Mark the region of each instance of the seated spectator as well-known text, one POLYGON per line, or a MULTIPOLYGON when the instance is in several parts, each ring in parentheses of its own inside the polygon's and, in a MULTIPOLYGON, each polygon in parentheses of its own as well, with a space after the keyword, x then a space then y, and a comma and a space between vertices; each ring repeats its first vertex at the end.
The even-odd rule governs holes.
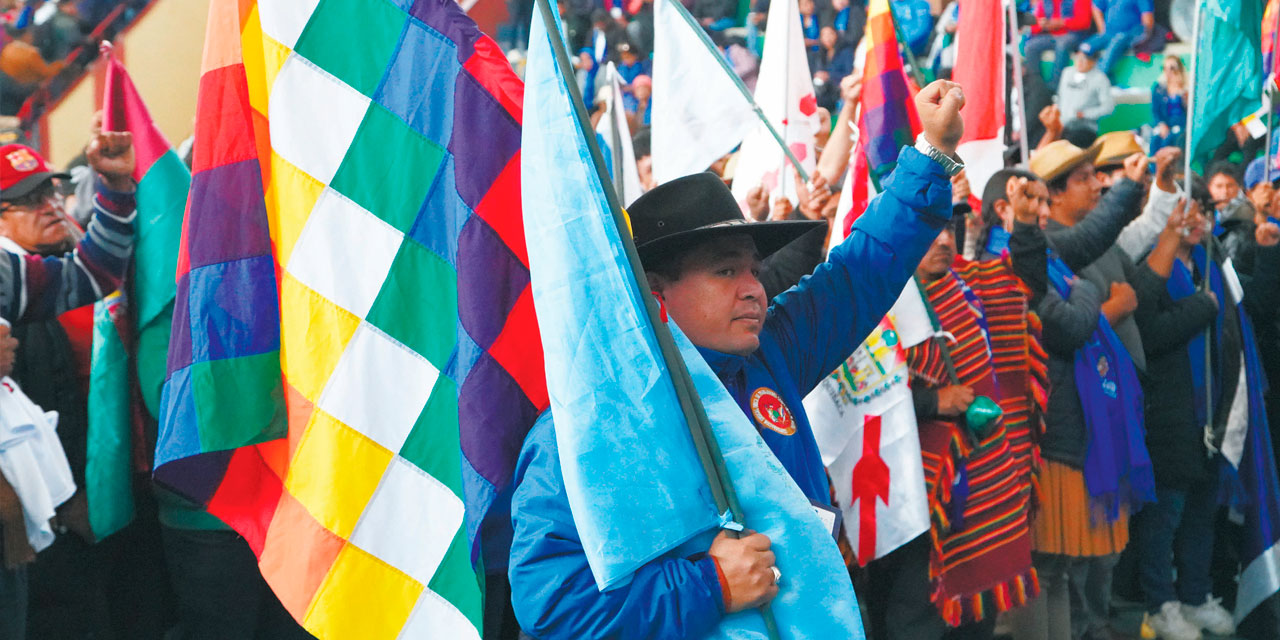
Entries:
POLYGON ((1040 0, 1034 3, 1036 22, 1031 28, 1031 35, 1024 45, 1026 58, 1036 72, 1041 72, 1041 61, 1044 53, 1051 50, 1055 52, 1052 68, 1046 80, 1050 86, 1056 86, 1073 53, 1089 35, 1092 21, 1092 0, 1040 0))
POLYGON ((738 3, 734 0, 693 0, 691 11, 692 14, 707 31, 722 31, 734 26, 738 3))
POLYGON ((629 39, 639 47, 641 56, 645 56, 653 51, 654 43, 654 15, 653 0, 633 0, 627 4, 627 11, 631 14, 632 18, 626 29, 629 39))
POLYGON ((1106 75, 1097 68, 1097 50, 1087 41, 1080 45, 1074 57, 1074 68, 1064 74, 1060 82, 1058 92, 1058 102, 1064 127, 1077 120, 1086 121, 1096 127, 1098 120, 1114 111, 1115 104, 1111 92, 1111 84, 1106 75))
POLYGON ((905 44, 915 56, 924 56, 927 52, 934 23, 934 20, 928 0, 892 0, 891 7, 896 22, 906 40, 905 44))
POLYGON ((815 0, 798 0, 801 30, 804 38, 810 69, 815 69, 821 54, 820 33, 820 24, 816 14, 815 0))
POLYGON ((637 130, 641 127, 650 126, 652 81, 649 75, 640 75, 634 79, 629 87, 629 91, 623 95, 623 101, 627 114, 630 130, 637 130))
POLYGON ((711 32, 711 37, 713 41, 723 52, 733 69, 735 74, 741 79, 751 93, 754 94, 756 81, 758 76, 760 65, 760 58, 755 51, 749 48, 743 37, 739 36, 727 36, 722 32, 711 32))
POLYGON ((36 30, 35 43, 45 60, 59 60, 65 58, 80 41, 82 37, 82 25, 77 15, 74 3, 69 0, 47 3, 36 16, 36 30), (47 9, 52 11, 46 16, 40 14, 47 9))
POLYGON ((0 115, 15 115, 21 107, 22 103, 40 83, 58 74, 65 65, 63 61, 47 62, 41 55, 39 49, 33 44, 35 31, 31 28, 20 31, 7 28, 12 39, 0 50, 0 115))
POLYGON ((636 47, 629 42, 623 41, 618 44, 615 50, 617 58, 616 69, 623 85, 629 85, 640 75, 652 76, 651 62, 647 59, 642 59, 636 47))
POLYGON ((823 26, 820 37, 822 47, 817 65, 810 65, 814 78, 815 93, 819 105, 830 111, 837 109, 840 93, 840 82, 853 71, 854 53, 854 44, 839 37, 837 30, 831 26, 823 26))
POLYGON ((842 39, 855 44, 861 39, 865 27, 866 15, 866 0, 831 0, 829 8, 823 20, 823 24, 833 26, 842 39))
POLYGON ((1164 146, 1184 147, 1184 132, 1187 122, 1187 92, 1188 86, 1184 67, 1181 59, 1173 54, 1164 57, 1162 74, 1152 86, 1151 94, 1151 102, 1154 121, 1149 151, 1151 155, 1164 146))
POLYGON ((1153 0, 1096 0, 1092 12, 1097 34, 1087 40, 1092 50, 1099 53, 1101 57, 1100 63, 1103 73, 1109 76, 1116 61, 1128 51, 1135 43, 1144 42, 1151 37, 1155 23, 1154 18, 1153 0))

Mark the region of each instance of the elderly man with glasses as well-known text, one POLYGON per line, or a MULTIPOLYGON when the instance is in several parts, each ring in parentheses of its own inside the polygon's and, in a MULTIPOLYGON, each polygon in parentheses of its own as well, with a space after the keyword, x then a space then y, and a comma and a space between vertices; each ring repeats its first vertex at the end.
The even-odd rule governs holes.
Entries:
MULTIPOLYGON (((52 402, 50 398, 82 397, 68 338, 58 318, 67 312, 91 304, 119 288, 134 244, 135 185, 132 175, 137 164, 129 133, 102 132, 94 135, 86 151, 87 162, 97 177, 92 216, 83 232, 67 215, 57 181, 70 176, 51 169, 37 151, 17 143, 0 147, 0 317, 12 324, 21 343, 16 362, 28 375, 12 374, 32 399, 61 414, 57 434, 67 454, 78 486, 83 486, 83 457, 86 422, 80 402, 52 402)), ((26 635, 28 583, 26 566, 36 558, 25 532, 23 508, 11 483, 19 480, 0 475, 0 621, 0 639, 26 635)), ((59 514, 73 531, 87 530, 87 518, 67 515, 74 497, 59 509, 59 514)), ((15 347, 6 327, 0 330, 0 367, 13 362, 6 356, 15 347)), ((83 515, 83 509, 69 511, 83 515)))

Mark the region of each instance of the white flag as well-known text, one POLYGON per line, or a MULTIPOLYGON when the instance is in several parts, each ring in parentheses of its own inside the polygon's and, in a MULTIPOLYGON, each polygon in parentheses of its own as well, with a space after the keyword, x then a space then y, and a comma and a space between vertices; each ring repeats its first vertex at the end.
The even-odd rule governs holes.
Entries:
POLYGON ((861 566, 885 555, 928 530, 930 526, 920 445, 908 381, 905 351, 897 335, 892 318, 887 316, 846 362, 818 385, 803 402, 844 517, 846 535, 861 566))
MULTIPOLYGON (((775 0, 770 6, 768 17, 769 35, 766 39, 754 97, 766 117, 808 174, 812 174, 815 165, 814 150, 814 137, 819 125, 817 109, 796 0, 775 0)), ((732 191, 740 203, 745 202, 749 191, 763 183, 771 196, 771 202, 780 197, 788 197, 794 206, 798 202, 794 186, 794 169, 775 139, 762 122, 744 140, 739 154, 732 191)))
POLYGON ((613 62, 608 62, 604 70, 610 89, 606 94, 606 110, 597 124, 595 129, 608 165, 623 207, 627 207, 644 192, 638 174, 631 133, 627 122, 621 87, 621 81, 613 62))
POLYGON ((750 103, 715 56, 722 55, 708 46, 705 36, 688 23, 672 0, 654 0, 653 91, 651 117, 651 148, 654 180, 659 184, 687 175, 701 172, 739 145, 758 120, 750 103))

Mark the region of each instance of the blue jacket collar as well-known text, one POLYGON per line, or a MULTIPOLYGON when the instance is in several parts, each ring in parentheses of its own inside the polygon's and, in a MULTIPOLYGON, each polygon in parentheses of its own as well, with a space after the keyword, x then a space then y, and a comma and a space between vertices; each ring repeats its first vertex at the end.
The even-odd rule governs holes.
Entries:
POLYGON ((719 378, 723 381, 737 375, 745 368, 748 357, 725 353, 698 346, 697 350, 719 378))

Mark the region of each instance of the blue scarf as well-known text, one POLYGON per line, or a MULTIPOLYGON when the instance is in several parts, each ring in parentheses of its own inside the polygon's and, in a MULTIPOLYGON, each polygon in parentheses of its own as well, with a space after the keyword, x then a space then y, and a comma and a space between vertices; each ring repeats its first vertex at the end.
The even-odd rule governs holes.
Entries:
MULTIPOLYGON (((1089 438, 1084 467, 1084 475, 1091 499, 1101 504, 1110 523, 1119 517, 1120 505, 1128 505, 1132 512, 1143 503, 1155 501, 1155 486, 1152 465, 1146 448, 1143 424, 1143 396, 1140 382, 1129 354, 1105 317, 1100 315, 1095 332, 1075 354, 1074 371, 1077 390, 1083 409, 1089 438)), ((1070 296, 1070 282, 1074 275, 1061 259, 1050 250, 1048 262, 1049 279, 1064 301, 1070 296)))
MULTIPOLYGON (((1255 442, 1264 435, 1270 440, 1263 395, 1267 385, 1251 322, 1242 301, 1235 302, 1243 362, 1237 384, 1245 384, 1248 404, 1248 433, 1245 440, 1255 442)), ((1243 510, 1259 499, 1253 485, 1259 477, 1274 475, 1274 471, 1256 468, 1256 461, 1249 460, 1250 445, 1247 444, 1240 470, 1219 454, 1219 503, 1243 510)), ((1207 420, 1204 341, 1205 333, 1200 331, 1188 344, 1195 393, 1194 404, 1197 424, 1204 425, 1207 420)), ((1174 301, 1196 293, 1192 273, 1181 260, 1175 262, 1167 288, 1174 301)), ((1210 287, 1219 301, 1229 301, 1220 264, 1212 260, 1209 264, 1210 287)), ((1220 347, 1226 306, 1220 302, 1213 328, 1215 345, 1220 347)), ((1229 399, 1222 388, 1219 374, 1212 377, 1214 406, 1219 407, 1229 399)), ((1204 274, 1206 253, 1200 245, 1192 248, 1192 261, 1204 274)), ((1221 347, 1211 352, 1213 371, 1221 371, 1223 355, 1221 347)))
POLYGON ((993 226, 989 229, 985 252, 988 254, 996 257, 1000 257, 1008 250, 1011 234, 1001 226, 993 226))
MULTIPOLYGON (((1190 361, 1195 393, 1194 404, 1196 424, 1205 425, 1207 420, 1206 387, 1205 332, 1198 332, 1188 343, 1187 348, 1190 361)), ((1167 290, 1173 300, 1180 300, 1196 293, 1196 286, 1191 272, 1181 260, 1175 260, 1173 270, 1167 284, 1167 290)), ((1216 262, 1211 262, 1209 270, 1211 289, 1220 302, 1227 300, 1221 269, 1216 262)), ((1223 304, 1219 304, 1216 318, 1213 325, 1215 345, 1220 344, 1225 317, 1223 304)), ((1204 274, 1206 253, 1201 245, 1192 248, 1192 261, 1204 274)), ((1219 375, 1212 376, 1213 388, 1213 406, 1218 407, 1224 402, 1219 375)), ((1221 371, 1221 355, 1219 349, 1213 349, 1212 371, 1221 371)))

